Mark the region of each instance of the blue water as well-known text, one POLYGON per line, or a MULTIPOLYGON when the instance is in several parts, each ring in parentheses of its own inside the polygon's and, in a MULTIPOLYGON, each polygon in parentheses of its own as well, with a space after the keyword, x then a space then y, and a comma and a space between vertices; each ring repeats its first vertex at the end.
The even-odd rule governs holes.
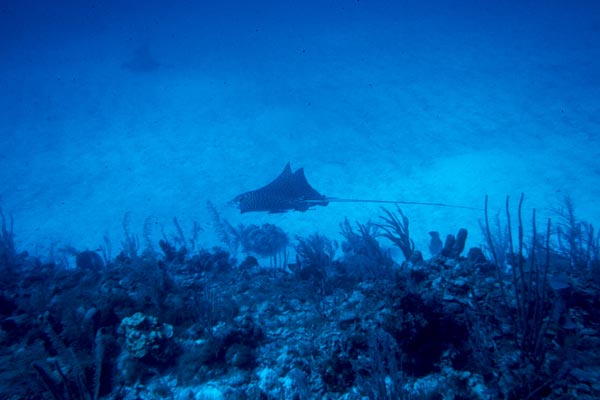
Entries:
POLYGON ((545 398, 600 398, 599 233, 600 209, 600 0, 426 1, 329 0, 311 1, 188 1, 0 0, 0 398, 248 399, 545 398), (371 202, 332 202, 282 213, 240 212, 230 200, 274 181, 289 161, 294 171, 302 167, 312 188, 323 196, 371 202), (369 222, 384 223, 386 216, 409 228, 410 237, 400 229, 384 238, 369 222), (503 217, 506 195, 511 199, 514 247, 509 246, 503 217), (517 200, 523 192, 524 243, 518 243, 517 200), (481 227, 487 195, 492 235, 488 243, 481 227), (536 209, 538 236, 532 235, 532 208, 536 209), (429 242, 432 230, 448 242, 429 242))
MULTIPOLYGON (((310 183, 326 196, 440 202, 481 207, 486 193, 499 209, 506 195, 526 194, 528 208, 536 207, 548 215, 565 194, 572 196, 582 219, 600 221, 596 202, 599 192, 600 7, 592 1, 447 2, 325 1, 195 2, 66 2, 4 1, 0 7, 0 163, 0 205, 14 216, 19 243, 44 247, 51 241, 93 248, 107 235, 120 242, 122 217, 129 212, 138 231, 149 216, 165 226, 175 215, 185 224, 208 223, 205 201, 210 200, 232 221, 265 221, 284 225, 290 232, 305 233, 317 230, 336 235, 343 217, 364 221, 376 218, 380 209, 370 204, 333 205, 303 214, 241 216, 225 204, 236 195, 271 181, 289 160, 293 168, 304 167, 310 183)), ((416 240, 425 242, 427 230, 454 231, 459 225, 469 228, 476 246, 480 214, 415 207, 405 210, 413 222, 416 240)))

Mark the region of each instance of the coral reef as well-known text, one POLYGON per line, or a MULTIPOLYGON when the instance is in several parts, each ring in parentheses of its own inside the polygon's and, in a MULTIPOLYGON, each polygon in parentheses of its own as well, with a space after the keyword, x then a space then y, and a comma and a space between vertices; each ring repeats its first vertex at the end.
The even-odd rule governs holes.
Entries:
POLYGON ((370 222, 363 224, 356 222, 357 231, 355 231, 347 218, 340 226, 340 233, 345 239, 342 243, 341 248, 344 255, 343 259, 348 268, 358 274, 362 274, 365 270, 371 275, 376 276, 388 273, 394 262, 390 256, 388 251, 384 250, 377 239, 379 226, 370 222))
POLYGON ((213 225, 223 243, 227 246, 229 250, 235 254, 240 248, 247 255, 254 255, 260 257, 269 259, 270 263, 272 267, 285 268, 287 265, 287 247, 289 243, 289 239, 286 233, 279 227, 273 224, 267 223, 260 226, 253 224, 247 225, 239 224, 236 228, 227 221, 222 219, 215 207, 211 202, 207 202, 207 207, 213 219, 213 225))
MULTIPOLYGON (((486 206, 483 224, 488 248, 467 247, 467 231, 462 229, 434 247, 439 252, 424 260, 408 236, 408 219, 400 212, 383 211, 382 224, 351 224, 347 218, 341 225, 342 245, 318 233, 294 239, 295 263, 272 265, 271 255, 289 247, 286 233, 276 225, 250 225, 238 230, 219 218, 222 237, 248 255, 239 263, 229 250, 200 248, 201 234, 187 241, 180 230, 172 239, 163 234, 159 246, 163 253, 143 248, 126 220, 122 252, 111 259, 107 240, 102 252, 68 250, 76 260, 75 265, 38 259, 16 249, 11 224, 3 216, 0 240, 0 394, 1 398, 108 399, 205 398, 226 399, 391 399, 414 398, 447 399, 594 399, 600 397, 600 317, 597 312, 600 302, 598 236, 590 224, 578 220, 571 205, 555 225, 549 222, 538 232, 534 211, 530 224, 523 223, 524 206, 521 198, 514 218, 508 199, 504 219, 490 220, 486 206), (409 259, 396 262, 380 239, 389 238, 409 259)), ((149 245, 150 232, 144 232, 145 243, 149 245)))
POLYGON ((463 251, 465 247, 468 234, 467 229, 461 228, 458 232, 456 236, 449 234, 446 238, 443 248, 441 250, 441 255, 448 258, 456 259, 460 256, 463 251))
POLYGON ((173 352, 173 347, 171 341, 174 333, 172 324, 160 324, 155 317, 147 316, 139 311, 131 316, 122 319, 118 329, 119 333, 123 335, 125 342, 125 349, 130 357, 137 359, 151 358, 153 361, 162 362, 169 360, 173 352))
POLYGON ((297 237, 296 252, 296 263, 290 266, 290 269, 302 279, 307 279, 311 276, 317 278, 326 276, 327 272, 334 260, 335 253, 337 249, 337 243, 332 241, 320 234, 315 233, 306 238, 297 237))

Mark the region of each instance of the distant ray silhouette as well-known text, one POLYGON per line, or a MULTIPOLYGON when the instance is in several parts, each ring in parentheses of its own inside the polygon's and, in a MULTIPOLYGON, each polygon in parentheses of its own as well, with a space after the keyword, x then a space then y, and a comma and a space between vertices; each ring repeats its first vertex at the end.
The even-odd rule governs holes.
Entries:
POLYGON ((401 204, 447 207, 478 210, 480 209, 473 207, 452 205, 441 203, 363 199, 352 199, 328 197, 321 194, 310 185, 305 177, 303 167, 292 173, 289 161, 279 176, 269 184, 258 189, 243 193, 235 197, 231 202, 239 208, 241 213, 256 212, 280 213, 288 211, 306 211, 314 206, 326 206, 331 202, 374 203, 401 204))
POLYGON ((159 69, 161 65, 155 58, 148 46, 144 45, 135 49, 130 59, 126 62, 122 64, 122 67, 133 72, 138 73, 146 73, 153 72, 159 69))

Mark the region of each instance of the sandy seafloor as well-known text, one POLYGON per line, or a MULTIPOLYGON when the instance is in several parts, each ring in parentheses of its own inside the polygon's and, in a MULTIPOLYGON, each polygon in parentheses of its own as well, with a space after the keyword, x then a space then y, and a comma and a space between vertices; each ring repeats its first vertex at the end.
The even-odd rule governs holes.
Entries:
MULTIPOLYGON (((502 207, 506 195, 526 194, 525 209, 537 208, 541 222, 566 194, 574 199, 579 217, 600 226, 600 12, 588 3, 528 2, 501 6, 472 4, 458 7, 440 2, 390 8, 383 2, 257 3, 252 7, 198 4, 193 11, 182 5, 147 4, 145 11, 113 5, 91 9, 82 4, 61 10, 39 4, 27 11, 12 3, 1 8, 0 49, 0 204, 6 215, 13 214, 18 247, 45 256, 54 245, 96 250, 108 234, 116 256, 123 236, 123 216, 130 212, 132 232, 141 236, 146 218, 155 222, 154 238, 159 241, 161 228, 173 233, 172 217, 177 217, 187 232, 197 220, 204 228, 202 244, 209 247, 217 243, 206 206, 209 199, 231 224, 275 223, 293 237, 318 231, 338 240, 343 217, 362 222, 376 221, 381 212, 377 204, 333 204, 303 213, 241 215, 225 203, 237 194, 269 183, 290 160, 293 168, 304 167, 309 182, 323 194, 336 197, 438 202, 481 207, 487 193, 494 212, 502 207), (146 47, 160 65, 153 71, 125 69, 137 49, 146 47)), ((454 234, 461 226, 470 230, 469 246, 480 245, 482 238, 478 223, 484 213, 460 209, 404 206, 417 247, 427 254, 428 230, 454 234)))

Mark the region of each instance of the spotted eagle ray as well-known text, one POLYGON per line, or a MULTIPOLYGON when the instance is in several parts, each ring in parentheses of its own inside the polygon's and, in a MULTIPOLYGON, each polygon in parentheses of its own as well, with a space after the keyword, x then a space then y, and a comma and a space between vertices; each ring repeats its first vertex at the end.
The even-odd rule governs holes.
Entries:
POLYGON ((403 204, 471 209, 479 210, 473 207, 438 203, 392 200, 354 199, 328 197, 321 194, 309 184, 304 174, 304 169, 300 168, 293 173, 289 161, 279 176, 274 180, 261 188, 245 192, 235 197, 230 203, 238 207, 241 213, 254 212, 282 213, 288 211, 306 211, 315 206, 326 206, 331 202, 372 203, 403 204))

